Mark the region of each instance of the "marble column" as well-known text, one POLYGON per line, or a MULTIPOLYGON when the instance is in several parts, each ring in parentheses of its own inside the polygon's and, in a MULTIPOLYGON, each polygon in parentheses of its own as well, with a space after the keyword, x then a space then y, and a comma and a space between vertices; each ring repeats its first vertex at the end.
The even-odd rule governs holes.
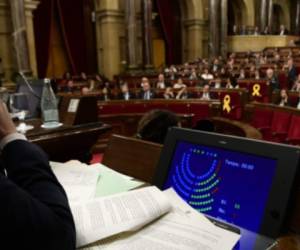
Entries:
MULTIPOLYGON (((121 60, 127 60, 125 57, 121 58, 121 51, 126 51, 126 45, 124 19, 124 13, 120 12, 117 8, 113 9, 112 6, 110 9, 106 9, 100 8, 96 9, 96 26, 97 50, 98 68, 98 72, 100 72, 106 76, 110 79, 113 79, 114 75, 120 74, 121 68, 121 60)), ((112 0, 109 0, 108 4, 113 4, 112 0)), ((103 4, 103 0, 98 0, 102 2, 103 4)), ((96 7, 103 7, 99 5, 96 7)))
POLYGON ((263 31, 267 25, 268 21, 268 7, 267 9, 268 5, 268 0, 261 0, 260 11, 260 27, 261 31, 263 31))
POLYGON ((228 0, 221 0, 221 36, 220 42, 221 40, 220 53, 224 59, 225 58, 227 57, 228 47, 228 0))
POLYGON ((300 33, 300 0, 297 0, 296 7, 295 23, 295 35, 299 35, 300 33))
POLYGON ((209 27, 210 32, 209 37, 209 53, 210 57, 215 57, 219 55, 220 35, 219 23, 220 23, 219 17, 220 17, 219 13, 220 1, 218 0, 210 0, 209 3, 209 17, 210 23, 209 27))
POLYGON ((143 26, 143 59, 144 67, 147 69, 153 69, 153 51, 152 30, 152 0, 142 0, 143 26))
POLYGON ((188 19, 184 21, 184 25, 185 37, 187 37, 186 42, 184 45, 184 61, 192 61, 196 58, 208 57, 207 50, 208 49, 204 50, 203 48, 207 42, 207 38, 204 34, 208 33, 207 30, 208 26, 208 22, 204 20, 200 19, 188 19))
POLYGON ((9 1, 10 5, 11 15, 13 27, 13 39, 16 59, 17 67, 17 71, 22 72, 26 74, 31 75, 32 71, 30 65, 30 60, 28 43, 27 38, 26 20, 25 11, 24 0, 11 0, 9 1))
POLYGON ((34 12, 37 8, 40 2, 38 1, 29 0, 25 0, 25 13, 26 17, 27 33, 29 56, 30 64, 33 75, 33 76, 37 76, 37 68, 36 49, 35 41, 34 22, 34 12))
POLYGON ((126 18, 127 48, 127 59, 128 69, 130 70, 134 70, 138 68, 137 61, 137 32, 136 11, 136 7, 135 0, 126 0, 125 14, 126 18))
POLYGON ((268 22, 269 30, 272 34, 274 32, 273 27, 273 0, 269 0, 268 5, 268 22))

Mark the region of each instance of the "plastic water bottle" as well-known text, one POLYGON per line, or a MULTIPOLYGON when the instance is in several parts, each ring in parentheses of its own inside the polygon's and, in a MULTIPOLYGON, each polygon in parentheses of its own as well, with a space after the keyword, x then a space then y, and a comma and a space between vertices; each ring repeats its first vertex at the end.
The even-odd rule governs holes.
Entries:
POLYGON ((41 102, 41 107, 43 123, 44 123, 43 126, 47 128, 55 127, 59 126, 59 117, 57 105, 57 100, 51 86, 50 79, 44 79, 44 84, 41 102))

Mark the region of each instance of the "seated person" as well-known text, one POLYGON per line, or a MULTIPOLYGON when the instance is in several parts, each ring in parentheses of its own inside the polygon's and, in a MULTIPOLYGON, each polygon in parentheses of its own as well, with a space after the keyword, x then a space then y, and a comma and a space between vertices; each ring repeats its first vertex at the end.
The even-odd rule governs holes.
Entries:
POLYGON ((214 88, 218 89, 222 87, 222 82, 220 78, 219 77, 215 80, 214 87, 214 88))
POLYGON ((272 91, 274 90, 278 90, 280 88, 278 78, 275 76, 274 71, 273 69, 269 68, 268 68, 266 72, 267 80, 267 85, 269 85, 270 86, 272 91))
POLYGON ((243 69, 241 69, 239 74, 239 78, 237 79, 245 79, 246 78, 245 74, 245 70, 243 69))
POLYGON ((185 87, 180 90, 178 92, 176 96, 177 101, 179 99, 188 99, 189 97, 188 90, 187 92, 187 87, 185 87))
POLYGON ((282 107, 286 106, 290 106, 288 94, 286 89, 282 89, 280 92, 280 100, 278 104, 278 105, 282 107))
POLYGON ((137 133, 136 137, 140 139, 157 143, 162 144, 163 144, 166 136, 170 127, 175 127, 180 126, 179 120, 176 114, 172 112, 165 110, 152 110, 144 115, 141 119, 138 125, 137 133))
POLYGON ((255 80, 260 80, 261 79, 259 70, 255 70, 254 77, 255 80))
POLYGON ((197 80, 198 78, 197 73, 195 68, 193 68, 191 72, 191 75, 189 76, 189 80, 197 80))
POLYGON ((203 88, 203 92, 201 97, 200 100, 204 100, 207 101, 212 99, 210 93, 210 87, 207 83, 203 88))
POLYGON ((139 94, 139 96, 138 94, 139 99, 148 100, 155 98, 155 94, 151 89, 150 83, 148 78, 144 77, 142 79, 142 89, 139 94))
POLYGON ((66 84, 63 88, 63 92, 69 93, 73 93, 75 89, 74 88, 74 83, 72 79, 68 79, 66 84))
POLYGON ((0 179, 0 189, 1 205, 0 209, 1 233, 1 244, 3 249, 28 249, 35 250, 39 249, 48 250, 71 250, 75 249, 76 239, 75 227, 73 219, 66 194, 64 190, 51 170, 46 154, 37 146, 28 142, 24 135, 18 134, 4 103, 0 102, 0 140, 1 156, 0 179))
POLYGON ((262 34, 265 35, 270 35, 269 26, 266 26, 262 34))
POLYGON ((231 35, 238 35, 239 34, 237 25, 233 25, 231 33, 231 35))
POLYGON ((168 100, 169 99, 174 99, 175 96, 171 87, 167 87, 164 93, 164 99, 168 100))
POLYGON ((88 82, 89 88, 88 86, 89 91, 94 91, 98 89, 98 85, 96 81, 93 79, 89 79, 88 82))
POLYGON ((283 24, 281 24, 280 27, 279 33, 277 33, 281 36, 288 35, 289 33, 289 32, 283 24))
POLYGON ((215 58, 212 65, 211 70, 214 74, 215 73, 219 71, 221 67, 220 63, 218 59, 219 58, 215 58))
POLYGON ((111 92, 110 88, 106 87, 105 86, 102 90, 102 94, 100 98, 100 100, 107 101, 111 100, 112 99, 111 92))
POLYGON ((156 88, 159 89, 165 89, 169 84, 165 82, 165 79, 164 74, 159 74, 157 83, 156 84, 156 88))
POLYGON ((126 100, 126 101, 128 100, 135 99, 135 95, 129 91, 129 89, 127 83, 123 83, 120 87, 121 92, 118 95, 118 99, 121 100, 126 100))
POLYGON ((258 26, 256 26, 254 30, 253 35, 256 36, 260 35, 260 31, 258 26))
POLYGON ((176 82, 173 86, 174 89, 181 89, 187 87, 183 82, 182 78, 179 78, 177 82, 177 84, 176 82))
POLYGON ((209 72, 208 68, 205 68, 203 74, 201 74, 201 78, 204 80, 210 80, 214 79, 213 75, 209 73, 209 72))
POLYGON ((291 91, 295 91, 299 92, 300 90, 300 75, 299 73, 297 78, 298 79, 296 79, 294 84, 291 90, 291 91))

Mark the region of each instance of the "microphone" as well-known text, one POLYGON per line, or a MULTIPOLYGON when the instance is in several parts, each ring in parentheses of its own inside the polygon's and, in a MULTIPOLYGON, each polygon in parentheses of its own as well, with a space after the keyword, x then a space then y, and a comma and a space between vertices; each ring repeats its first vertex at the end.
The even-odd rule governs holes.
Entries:
POLYGON ((24 81, 29 90, 34 96, 40 100, 41 100, 41 96, 40 96, 37 94, 36 93, 33 89, 25 76, 23 72, 19 71, 21 72, 18 72, 21 77, 24 81))

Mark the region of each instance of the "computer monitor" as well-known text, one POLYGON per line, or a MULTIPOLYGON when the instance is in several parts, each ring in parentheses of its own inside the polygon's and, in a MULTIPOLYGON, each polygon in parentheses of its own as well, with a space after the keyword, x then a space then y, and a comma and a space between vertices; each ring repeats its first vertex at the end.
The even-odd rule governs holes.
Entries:
POLYGON ((176 128, 172 128, 169 132, 162 152, 153 183, 162 189, 173 187, 178 194, 189 204, 197 210, 215 219, 238 226, 242 233, 241 241, 235 249, 259 249, 254 235, 258 234, 264 236, 274 238, 278 237, 283 221, 294 179, 299 163, 300 149, 293 147, 236 137, 176 128))

